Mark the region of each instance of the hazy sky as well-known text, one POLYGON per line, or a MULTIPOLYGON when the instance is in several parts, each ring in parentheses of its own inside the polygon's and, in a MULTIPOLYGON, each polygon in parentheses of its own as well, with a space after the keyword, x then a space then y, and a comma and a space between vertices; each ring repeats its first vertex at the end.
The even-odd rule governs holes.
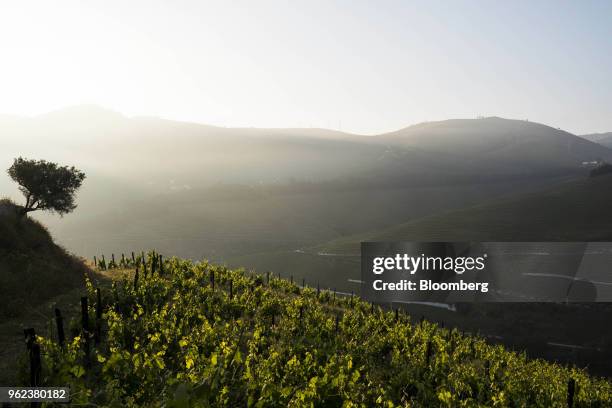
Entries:
POLYGON ((337 1, 82 1, 9 1, 0 3, 0 113, 32 115, 79 103, 94 103, 131 115, 151 115, 230 126, 280 127, 327 127, 362 133, 389 131, 423 120, 496 115, 513 118, 527 118, 577 133, 612 131, 612 1, 337 1))

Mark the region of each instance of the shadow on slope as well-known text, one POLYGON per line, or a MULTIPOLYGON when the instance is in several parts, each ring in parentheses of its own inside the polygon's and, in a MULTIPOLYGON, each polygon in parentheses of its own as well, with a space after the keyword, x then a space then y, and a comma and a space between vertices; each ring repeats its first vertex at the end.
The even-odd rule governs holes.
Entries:
POLYGON ((31 218, 20 219, 18 212, 19 206, 6 199, 0 201, 0 297, 2 301, 0 305, 0 318, 15 317, 57 295, 79 286, 83 286, 85 274, 90 272, 82 261, 71 255, 54 243, 50 234, 44 226, 31 218))
POLYGON ((481 205, 422 218, 386 229, 339 239, 316 248, 319 251, 348 254, 359 254, 359 242, 364 241, 605 241, 612 239, 612 213, 609 209, 609 205, 612 201, 612 175, 604 175, 597 177, 584 179, 563 183, 541 192, 521 195, 511 198, 498 199, 481 205))

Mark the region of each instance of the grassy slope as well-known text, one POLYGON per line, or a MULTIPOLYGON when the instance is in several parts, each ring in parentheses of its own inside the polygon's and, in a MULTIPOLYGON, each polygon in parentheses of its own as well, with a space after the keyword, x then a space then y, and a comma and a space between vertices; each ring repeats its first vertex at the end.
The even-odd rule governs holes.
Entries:
POLYGON ((87 270, 80 260, 66 253, 64 249, 55 244, 46 228, 39 223, 29 218, 20 219, 16 212, 18 207, 7 200, 2 200, 0 204, 0 298, 2 302, 0 309, 0 317, 7 317, 16 316, 23 313, 25 309, 36 306, 56 295, 83 284, 83 278, 87 270))
POLYGON ((542 192, 524 195, 509 199, 500 199, 489 203, 447 213, 423 218, 386 229, 339 239, 316 248, 317 251, 358 254, 360 241, 467 241, 604 241, 612 238, 612 213, 608 204, 612 201, 612 176, 602 176, 590 179, 568 182, 542 192))

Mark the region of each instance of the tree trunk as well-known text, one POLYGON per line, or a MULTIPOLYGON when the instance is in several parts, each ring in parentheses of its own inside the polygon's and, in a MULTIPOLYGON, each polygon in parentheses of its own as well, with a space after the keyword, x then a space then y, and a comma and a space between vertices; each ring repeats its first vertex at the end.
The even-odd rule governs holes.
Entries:
POLYGON ((36 210, 38 208, 35 208, 21 207, 18 212, 18 215, 20 220, 24 218, 25 218, 28 213, 36 210))

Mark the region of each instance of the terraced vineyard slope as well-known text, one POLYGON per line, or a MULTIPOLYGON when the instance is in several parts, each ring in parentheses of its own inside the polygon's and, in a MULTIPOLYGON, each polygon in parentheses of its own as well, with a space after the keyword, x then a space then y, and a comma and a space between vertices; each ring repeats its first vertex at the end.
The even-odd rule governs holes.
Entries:
POLYGON ((175 258, 163 261, 152 251, 144 265, 139 257, 121 262, 130 267, 139 264, 136 274, 113 284, 112 289, 98 292, 90 282, 81 324, 72 325, 73 338, 67 335, 63 347, 56 341, 56 332, 32 340, 42 354, 41 383, 46 386, 71 384, 74 402, 102 406, 246 406, 265 407, 344 406, 348 407, 443 406, 568 406, 568 399, 575 407, 610 406, 612 402, 612 383, 592 377, 583 371, 528 358, 499 346, 488 345, 484 340, 426 322, 415 322, 402 313, 381 310, 355 297, 340 297, 331 292, 299 287, 290 281, 175 258))

